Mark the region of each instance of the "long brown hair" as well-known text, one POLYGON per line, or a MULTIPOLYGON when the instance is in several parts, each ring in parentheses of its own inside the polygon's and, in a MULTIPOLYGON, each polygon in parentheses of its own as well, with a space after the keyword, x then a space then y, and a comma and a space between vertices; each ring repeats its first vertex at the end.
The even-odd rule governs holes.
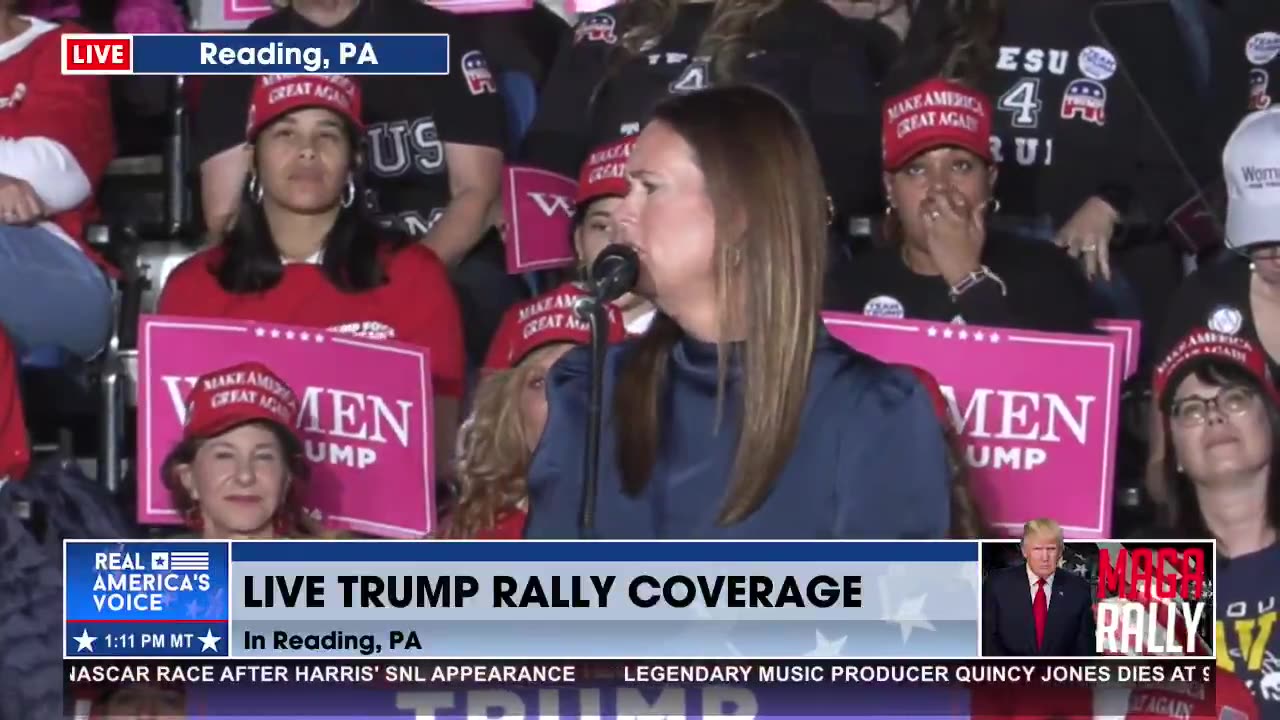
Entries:
MULTIPOLYGON (((755 28, 760 19, 780 8, 785 0, 715 0, 710 20, 701 37, 693 57, 711 57, 712 77, 718 82, 734 81, 741 60, 746 57, 755 28)), ((620 63, 644 51, 650 43, 666 35, 674 26, 679 9, 686 0, 631 0, 620 5, 619 24, 625 29, 619 43, 623 51, 616 60, 620 63)))
POLYGON ((1003 24, 1006 0, 948 0, 946 24, 939 40, 944 51, 942 63, 938 74, 945 78, 962 82, 981 88, 994 70, 1000 31, 1003 24))
MULTIPOLYGON (((819 306, 826 252, 827 204, 815 148, 795 112, 783 101, 767 91, 749 86, 725 86, 669 99, 656 108, 653 121, 665 123, 691 146, 706 180, 706 188, 716 215, 715 266, 721 339, 733 328, 745 329, 745 340, 738 349, 719 341, 718 402, 723 408, 731 359, 741 364, 732 389, 742 402, 735 461, 719 520, 725 526, 746 519, 764 500, 795 447, 807 392, 813 351, 819 332, 819 306), (726 130, 725 118, 733 118, 732 132, 726 130)), ((625 491, 635 496, 648 484, 658 450, 661 425, 660 407, 669 353, 682 333, 671 318, 660 315, 623 361, 613 409, 616 425, 627 429, 619 436, 619 459, 625 491)))
POLYGON ((533 367, 527 365, 494 372, 481 380, 474 393, 472 413, 459 430, 458 454, 455 466, 458 495, 451 513, 439 535, 446 538, 471 538, 495 525, 500 515, 517 507, 527 496, 527 469, 531 458, 520 413, 519 393, 533 367))

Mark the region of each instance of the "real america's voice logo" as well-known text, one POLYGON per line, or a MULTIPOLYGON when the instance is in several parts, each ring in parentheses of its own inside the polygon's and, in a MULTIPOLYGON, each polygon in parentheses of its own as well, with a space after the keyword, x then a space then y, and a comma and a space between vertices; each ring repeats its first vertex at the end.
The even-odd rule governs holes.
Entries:
POLYGON ((130 541, 111 543, 96 541, 67 541, 65 548, 64 602, 65 606, 64 641, 65 657, 101 656, 141 657, 225 655, 230 608, 229 583, 229 546, 225 543, 174 541, 130 541))
POLYGON ((166 594, 210 591, 211 585, 209 574, 209 553, 205 551, 153 551, 148 553, 138 552, 97 552, 94 557, 95 578, 91 598, 97 612, 162 612, 166 606, 166 594))

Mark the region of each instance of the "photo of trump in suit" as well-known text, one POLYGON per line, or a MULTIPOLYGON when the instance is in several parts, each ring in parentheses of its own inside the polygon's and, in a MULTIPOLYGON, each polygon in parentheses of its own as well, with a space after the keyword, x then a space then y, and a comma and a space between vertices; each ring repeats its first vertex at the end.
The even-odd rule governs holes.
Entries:
POLYGON ((1085 580, 1059 567, 1063 551, 1063 531, 1058 523, 1050 519, 1037 519, 1024 524, 1020 550, 1026 562, 989 571, 983 583, 983 654, 989 656, 1086 656, 1095 654, 1095 627, 1090 586, 1085 580))

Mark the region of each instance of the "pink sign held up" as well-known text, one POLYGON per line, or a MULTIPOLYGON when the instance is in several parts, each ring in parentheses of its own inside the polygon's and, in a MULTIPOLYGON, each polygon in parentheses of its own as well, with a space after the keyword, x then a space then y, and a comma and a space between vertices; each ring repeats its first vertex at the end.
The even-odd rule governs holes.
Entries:
POLYGON ((1103 319, 1095 322, 1095 327, 1122 339, 1124 350, 1123 379, 1127 380, 1133 376, 1138 370, 1140 358, 1141 322, 1137 320, 1115 319, 1103 319))
POLYGON ((138 521, 150 524, 173 524, 181 521, 160 473, 165 456, 182 438, 187 395, 200 375, 248 361, 260 361, 285 380, 302 399, 298 430, 312 471, 305 506, 328 527, 393 538, 418 538, 428 535, 435 525, 432 391, 428 349, 402 343, 368 339, 309 328, 240 321, 162 316, 143 316, 139 332, 138 425, 138 521))
POLYGON ((544 269, 568 266, 576 261, 571 235, 577 189, 577 181, 542 169, 509 164, 504 170, 503 205, 508 225, 505 238, 507 267, 509 273, 516 274, 544 269))
POLYGON ((845 313, 824 313, 829 333, 856 349, 887 362, 915 365, 931 372, 943 388, 971 475, 977 502, 991 524, 1010 535, 1018 534, 1026 521, 1045 516, 1056 519, 1071 539, 1109 538, 1120 388, 1124 357, 1121 339, 1108 335, 1069 335, 910 320, 885 319, 845 313))

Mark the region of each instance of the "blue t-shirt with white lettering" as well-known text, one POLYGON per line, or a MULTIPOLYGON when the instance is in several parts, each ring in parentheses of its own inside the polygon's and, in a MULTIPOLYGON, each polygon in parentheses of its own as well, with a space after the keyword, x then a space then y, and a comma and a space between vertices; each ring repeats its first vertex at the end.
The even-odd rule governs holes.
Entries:
POLYGON ((1280 541, 1260 551, 1227 560, 1219 558, 1215 586, 1217 618, 1216 628, 1218 665, 1242 678, 1248 686, 1257 701, 1263 720, 1280 720, 1280 628, 1277 623, 1280 593, 1280 541))

